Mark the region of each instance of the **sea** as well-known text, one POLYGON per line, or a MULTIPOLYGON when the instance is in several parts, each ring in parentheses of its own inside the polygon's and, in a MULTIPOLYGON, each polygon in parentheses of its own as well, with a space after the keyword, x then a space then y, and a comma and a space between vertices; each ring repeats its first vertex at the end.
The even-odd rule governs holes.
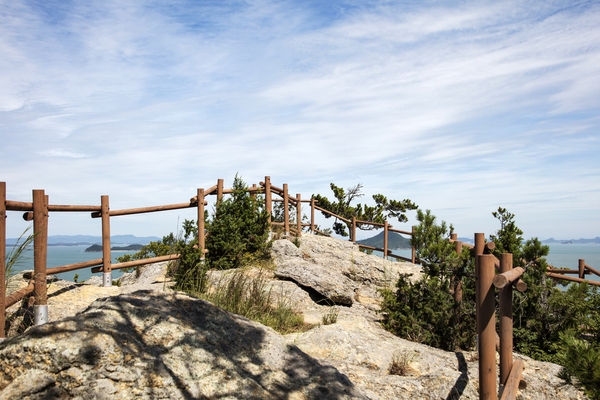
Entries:
MULTIPOLYGON (((578 259, 584 259, 586 264, 595 269, 600 271, 600 244, 573 244, 554 243, 547 244, 550 248, 550 252, 546 258, 547 263, 557 268, 561 267, 575 270, 578 269, 578 259)), ((401 250, 393 250, 392 253, 401 256, 411 258, 411 249, 403 249, 401 250)), ((600 277, 593 274, 588 274, 585 279, 600 281, 600 277)), ((572 274, 568 276, 577 277, 572 274)))
MULTIPOLYGON (((86 245, 48 246, 47 257, 47 268, 55 267, 103 258, 101 252, 84 252, 91 245, 86 245)), ((33 247, 29 246, 25 251, 13 267, 11 273, 12 274, 25 270, 33 270, 33 247)), ((74 281, 77 274, 77 281, 80 282, 87 280, 93 275, 90 267, 82 269, 56 274, 59 279, 74 281)), ((111 251, 111 263, 117 263, 116 258, 126 254, 132 254, 136 251, 111 251)), ((112 278, 116 279, 123 274, 123 270, 112 270, 112 278)), ((6 253, 9 254, 13 249, 13 245, 6 245, 6 253)), ((102 276, 100 272, 94 275, 102 276)))
MULTIPOLYGON (((547 258, 548 263, 556 267, 565 267, 571 269, 578 269, 578 259, 584 259, 586 264, 600 271, 600 244, 569 244, 555 243, 549 244, 550 252, 547 258)), ((102 252, 84 252, 90 245, 75 245, 73 246, 48 246, 47 263, 48 268, 70 264, 102 258, 102 252)), ((33 248, 29 247, 13 268, 13 273, 20 271, 33 269, 33 248)), ((81 282, 88 279, 92 276, 91 267, 55 275, 61 279, 73 281, 77 273, 77 280, 81 282)), ((132 254, 136 251, 111 251, 112 263, 117 263, 116 258, 125 254, 132 254)), ((393 253, 410 259, 411 249, 393 250, 393 253)), ((113 280, 119 277, 124 273, 120 270, 113 270, 113 280)), ((591 280, 600 281, 600 277, 590 274, 585 277, 591 280)), ((7 255, 12 250, 12 246, 7 246, 7 255)))

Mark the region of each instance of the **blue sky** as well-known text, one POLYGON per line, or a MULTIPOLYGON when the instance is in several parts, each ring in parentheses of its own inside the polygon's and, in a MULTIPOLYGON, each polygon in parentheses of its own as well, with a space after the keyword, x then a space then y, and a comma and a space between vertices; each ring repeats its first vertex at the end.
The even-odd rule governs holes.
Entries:
MULTIPOLYGON (((430 2, 400 1, 113 1, 93 2, 0 0, 0 180, 6 181, 9 200, 30 201, 32 189, 45 189, 52 204, 99 204, 101 195, 109 194, 112 209, 186 202, 201 187, 210 187, 221 177, 229 186, 237 172, 249 183, 258 183, 268 174, 277 187, 288 182, 291 193, 330 195, 330 181, 346 188, 362 182, 366 194, 381 193, 396 199, 408 198, 454 225, 459 236, 471 236, 475 232, 493 233, 499 226, 490 213, 502 205, 514 214, 526 237, 580 238, 600 236, 600 3, 583 1, 430 2)), ((195 215, 188 211, 113 218, 112 234, 161 235, 176 230, 178 221, 195 215)), ((100 234, 100 223, 85 214, 50 214, 49 234, 100 234)), ((18 236, 26 225, 17 212, 8 214, 8 237, 18 236)), ((394 227, 410 230, 413 214, 408 224, 394 227)))

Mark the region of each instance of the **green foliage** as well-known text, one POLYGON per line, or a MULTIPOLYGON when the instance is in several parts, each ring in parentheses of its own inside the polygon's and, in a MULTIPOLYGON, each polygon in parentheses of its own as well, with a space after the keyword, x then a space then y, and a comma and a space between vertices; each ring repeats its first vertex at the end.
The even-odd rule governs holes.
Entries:
POLYGON ((563 350, 560 356, 560 363, 564 366, 559 376, 564 379, 569 383, 575 383, 583 386, 588 396, 593 399, 600 399, 600 345, 596 342, 579 339, 571 332, 564 332, 559 336, 562 342, 563 350))
POLYGON ((37 233, 28 234, 28 233, 32 226, 28 226, 19 237, 16 242, 11 251, 6 255, 5 260, 5 277, 4 275, 5 283, 12 274, 12 269, 21 257, 23 257, 24 253, 28 247, 32 244, 37 233))
POLYGON ((236 175, 233 185, 233 192, 230 197, 218 203, 215 209, 214 218, 207 224, 208 234, 206 241, 206 246, 208 251, 207 260, 211 268, 220 269, 236 268, 247 264, 252 260, 269 258, 270 241, 268 241, 269 225, 268 214, 264 207, 264 202, 260 196, 254 197, 248 193, 246 184, 236 175))
POLYGON ((399 336, 410 340, 451 351, 457 348, 471 348, 474 342, 474 310, 469 310, 466 301, 456 304, 450 290, 450 281, 439 277, 431 277, 425 276, 414 283, 409 282, 408 275, 403 275, 399 278, 395 292, 388 290, 382 291, 383 298, 382 309, 384 316, 382 324, 386 329, 399 336), (460 312, 456 312, 457 306, 460 312))
MULTIPOLYGON (((327 197, 320 195, 316 195, 312 197, 318 201, 319 207, 323 208, 339 216, 351 221, 354 216, 358 220, 379 223, 383 223, 388 218, 395 218, 400 222, 405 222, 409 220, 406 215, 406 211, 418 209, 417 205, 407 199, 401 201, 395 200, 390 200, 382 194, 376 194, 372 196, 376 206, 370 206, 361 204, 351 205, 355 200, 363 196, 361 192, 363 187, 360 183, 353 187, 347 189, 347 191, 331 182, 330 187, 334 194, 335 200, 331 202, 327 197)), ((351 224, 335 218, 333 229, 335 233, 344 237, 348 237, 348 230, 351 229, 351 224)), ((364 230, 371 230, 376 228, 372 225, 358 224, 357 227, 364 230)), ((325 218, 331 218, 330 214, 322 212, 325 218)))
POLYGON ((448 241, 453 231, 453 225, 447 226, 446 222, 442 221, 440 225, 436 224, 436 218, 428 209, 424 212, 421 210, 417 210, 417 220, 419 223, 414 229, 413 235, 411 239, 411 244, 416 250, 416 255, 422 264, 424 273, 431 277, 435 277, 439 276, 445 279, 454 274, 457 269, 461 267, 461 258, 456 254, 454 244, 448 241))
POLYGON ((516 226, 515 218, 514 214, 508 212, 505 208, 499 207, 497 211, 491 213, 492 215, 500 221, 500 228, 496 235, 490 235, 490 241, 494 242, 496 246, 494 253, 496 256, 502 253, 512 253, 515 266, 521 265, 521 257, 523 237, 522 238, 523 231, 516 226))
POLYGON ((180 255, 172 271, 176 289, 188 292, 199 292, 204 290, 206 286, 206 275, 207 269, 203 255, 203 249, 197 248, 198 238, 197 222, 190 220, 185 220, 182 226, 183 230, 183 236, 175 242, 175 250, 180 255))
POLYGON ((452 351, 458 348, 469 348, 474 344, 475 334, 473 327, 475 322, 474 303, 475 299, 474 284, 472 277, 473 265, 469 252, 463 252, 460 256, 456 253, 454 245, 448 241, 453 229, 443 221, 438 225, 435 218, 428 209, 425 213, 418 209, 417 216, 418 224, 415 229, 411 244, 416 247, 417 257, 422 262, 424 274, 419 280, 412 283, 405 274, 399 278, 395 291, 382 290, 383 300, 381 308, 384 315, 383 326, 400 337, 452 351), (461 291, 461 296, 454 296, 457 290, 461 291))
MULTIPOLYGON (((131 254, 126 254, 117 258, 117 262, 121 263, 130 261, 163 256, 177 253, 176 249, 179 241, 172 233, 162 237, 162 240, 157 241, 153 241, 148 244, 143 246, 138 252, 131 254)), ((191 222, 186 220, 184 223, 191 222)))
POLYGON ((283 334, 305 330, 311 326, 305 324, 302 316, 294 311, 289 303, 281 295, 276 299, 269 287, 262 271, 254 276, 243 270, 236 270, 223 278, 215 287, 198 295, 202 298, 228 311, 241 315, 270 327, 283 334))

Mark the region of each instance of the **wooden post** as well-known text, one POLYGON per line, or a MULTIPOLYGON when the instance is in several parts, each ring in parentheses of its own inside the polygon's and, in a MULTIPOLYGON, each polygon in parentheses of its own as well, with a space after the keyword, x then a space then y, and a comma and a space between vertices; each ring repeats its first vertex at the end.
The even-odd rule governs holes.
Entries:
POLYGON ((495 347, 496 337, 494 312, 495 304, 494 295, 495 291, 492 285, 492 281, 494 276, 494 255, 485 254, 476 256, 479 269, 479 278, 477 286, 477 291, 479 294, 479 308, 477 316, 481 330, 480 334, 479 349, 479 379, 480 385, 479 394, 481 400, 497 400, 496 383, 496 368, 495 347))
POLYGON ((456 241, 457 239, 457 233, 452 233, 451 236, 451 240, 456 241))
POLYGON ((109 197, 108 195, 101 195, 101 210, 102 232, 103 275, 103 287, 112 287, 111 249, 110 251, 111 244, 110 241, 110 220, 109 197))
POLYGON ((354 215, 352 218, 352 224, 351 237, 351 241, 354 243, 356 243, 356 218, 354 215))
POLYGON ((579 278, 581 279, 585 279, 585 261, 584 259, 580 259, 578 260, 579 278))
POLYGON ((251 188, 250 194, 252 198, 256 198, 257 189, 257 185, 255 184, 253 184, 251 188))
MULTIPOLYGON (((416 261, 416 251, 415 247, 411 245, 411 262, 414 264, 416 261)), ((411 234, 411 238, 414 237, 415 231, 415 226, 412 226, 411 234)))
POLYGON ((314 234, 315 228, 315 222, 314 224, 315 216, 315 199, 313 198, 311 198, 311 223, 310 228, 312 233, 314 234))
POLYGON ((297 237, 300 237, 302 233, 302 228, 301 207, 301 194, 297 193, 296 196, 297 203, 296 206, 297 233, 297 237))
POLYGON ((218 179, 217 184, 217 204, 221 202, 223 198, 223 194, 224 180, 222 179, 218 179))
MULTIPOLYGON (((457 313, 459 312, 458 305, 462 300, 463 295, 462 286, 462 278, 459 276, 456 280, 454 288, 454 299, 455 303, 457 306, 457 313)), ((459 255, 461 254, 462 250, 462 242, 460 241, 455 241, 455 252, 459 255)), ((454 237, 457 234, 453 234, 454 237)), ((456 236, 454 239, 456 240, 456 236)))
POLYGON ((47 292, 46 275, 47 252, 48 206, 48 200, 43 190, 33 190, 33 208, 34 218, 33 222, 34 228, 34 296, 35 301, 34 306, 34 325, 40 325, 48 322, 47 292))
POLYGON ((284 214, 284 233, 286 236, 289 235, 289 207, 288 188, 288 184, 284 183, 283 186, 283 192, 284 214))
MULTIPOLYGON (((502 389, 505 385, 513 365, 512 351, 513 349, 513 328, 512 305, 512 285, 508 284, 500 290, 499 302, 500 324, 500 385, 502 389)), ((500 273, 507 272, 512 269, 513 263, 512 254, 503 252, 500 256, 500 273)))
POLYGON ((265 208, 268 216, 269 232, 269 239, 273 238, 272 237, 272 227, 271 223, 272 217, 272 196, 271 187, 270 176, 265 176, 264 188, 265 192, 265 208))
POLYGON ((197 213, 198 221, 197 219, 198 235, 198 246, 202 254, 202 258, 204 258, 205 242, 205 221, 204 217, 205 211, 205 197, 203 188, 197 188, 197 196, 198 202, 197 209, 197 213))
MULTIPOLYGON (((479 266, 478 264, 479 260, 477 256, 483 254, 485 245, 485 237, 484 233, 474 233, 474 242, 475 244, 473 250, 474 251, 473 255, 475 259, 475 284, 478 288, 479 270, 479 266)), ((476 336, 477 346, 479 346, 480 322, 478 317, 476 320, 476 336)), ((476 290, 476 315, 479 315, 479 306, 480 302, 479 298, 480 294, 478 290, 476 290)))
POLYGON ((0 341, 4 340, 5 336, 5 315, 6 279, 5 281, 6 273, 6 182, 0 182, 0 341))
POLYGON ((383 239, 384 253, 383 257, 386 261, 388 257, 388 238, 389 240, 388 233, 388 223, 386 219, 384 222, 384 241, 383 239))

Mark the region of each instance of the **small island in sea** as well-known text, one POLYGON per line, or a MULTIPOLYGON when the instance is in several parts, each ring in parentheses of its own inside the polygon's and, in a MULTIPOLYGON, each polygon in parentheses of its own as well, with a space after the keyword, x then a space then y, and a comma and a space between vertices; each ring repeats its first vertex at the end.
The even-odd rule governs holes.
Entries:
MULTIPOLYGON (((130 244, 132 245, 122 246, 115 246, 111 247, 111 251, 137 251, 139 250, 144 246, 140 244, 130 244)), ((95 244, 85 249, 84 252, 102 252, 102 246, 97 244, 95 244)))

